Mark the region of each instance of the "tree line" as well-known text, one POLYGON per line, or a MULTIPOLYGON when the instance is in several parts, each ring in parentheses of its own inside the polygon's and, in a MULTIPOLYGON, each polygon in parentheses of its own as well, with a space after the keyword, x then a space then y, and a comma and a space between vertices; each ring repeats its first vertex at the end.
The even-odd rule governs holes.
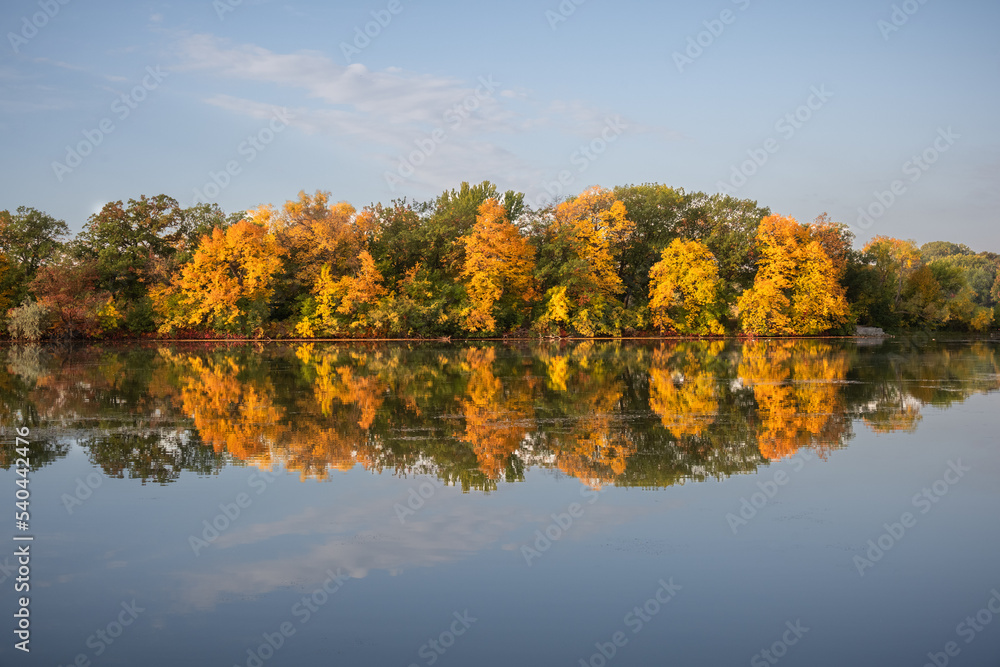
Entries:
POLYGON ((449 190, 429 201, 394 200, 357 209, 325 192, 299 193, 297 199, 229 214, 213 203, 184 208, 166 194, 108 203, 71 239, 65 222, 30 207, 0 212, 0 309, 10 336, 17 339, 167 336, 280 338, 549 336, 687 335, 784 335, 849 334, 858 324, 893 330, 916 328, 986 331, 1000 324, 1000 255, 942 241, 923 244, 878 235, 859 250, 847 225, 822 215, 809 224, 772 213, 754 201, 651 184, 591 189, 537 211, 525 205, 524 195, 485 182, 449 190))

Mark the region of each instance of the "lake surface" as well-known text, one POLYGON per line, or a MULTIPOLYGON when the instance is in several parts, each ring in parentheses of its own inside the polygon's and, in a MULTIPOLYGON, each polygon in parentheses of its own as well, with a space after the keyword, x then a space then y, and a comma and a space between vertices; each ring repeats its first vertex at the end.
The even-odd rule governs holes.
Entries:
POLYGON ((4 622, 0 665, 477 665, 593 665, 1000 665, 1000 342, 920 339, 528 344, 144 345, 63 349, 8 347, 0 378, 3 442, 0 493, 13 506, 17 488, 15 426, 30 428, 30 530, 20 533, 9 514, 8 535, 30 535, 30 655, 14 649, 17 563, 15 540, 0 553, 4 622))

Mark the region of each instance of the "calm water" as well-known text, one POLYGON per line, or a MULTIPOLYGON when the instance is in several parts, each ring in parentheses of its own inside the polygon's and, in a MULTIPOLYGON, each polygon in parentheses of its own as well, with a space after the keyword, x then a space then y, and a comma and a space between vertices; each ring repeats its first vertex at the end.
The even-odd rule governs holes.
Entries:
MULTIPOLYGON (((14 650, 16 542, 0 552, 4 621, 0 664, 51 665, 594 665, 1000 665, 1000 345, 995 341, 894 339, 874 344, 834 341, 595 343, 536 345, 287 345, 90 347, 70 350, 7 348, 0 383, 3 436, 0 496, 16 502, 14 426, 30 426, 31 654, 14 650)), ((8 535, 22 534, 8 514, 8 535)))

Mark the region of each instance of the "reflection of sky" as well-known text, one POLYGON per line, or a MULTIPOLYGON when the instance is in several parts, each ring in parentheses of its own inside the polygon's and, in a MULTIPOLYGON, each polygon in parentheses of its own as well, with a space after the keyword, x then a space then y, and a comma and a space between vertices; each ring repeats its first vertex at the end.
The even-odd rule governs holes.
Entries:
MULTIPOLYGON (((356 469, 321 483, 283 474, 259 496, 246 484, 254 469, 228 468, 208 479, 187 475, 166 487, 108 478, 70 517, 59 499, 92 469, 80 449, 36 473, 31 486, 36 536, 32 591, 37 647, 23 664, 65 664, 87 649, 86 637, 115 618, 122 602, 134 599, 147 611, 95 665, 245 664, 246 648, 288 620, 298 631, 267 665, 327 664, 425 664, 417 649, 448 627, 453 612, 467 609, 479 620, 438 664, 577 664, 620 629, 629 637, 613 664, 747 664, 755 653, 780 638, 786 622, 800 619, 810 630, 782 665, 914 665, 949 641, 961 641, 962 665, 978 665, 1000 653, 1000 625, 989 626, 968 646, 955 633, 956 624, 985 605, 991 588, 1000 586, 1000 538, 995 530, 1000 471, 995 429, 998 395, 974 396, 947 411, 927 407, 917 432, 877 435, 861 428, 850 447, 797 467, 793 459, 760 468, 757 474, 655 490, 609 488, 592 506, 582 498, 580 481, 529 470, 523 483, 504 485, 490 495, 442 486, 401 526, 394 510, 425 477, 403 479, 356 469), (917 525, 861 579, 851 559, 905 510, 917 514, 917 525), (187 537, 244 490, 254 502, 218 541, 195 558, 187 537), (582 502, 586 510, 562 538, 528 567, 518 548, 573 502, 582 502), (914 510, 910 498, 940 477, 951 458, 974 467, 926 516, 914 510), (638 635, 624 625, 625 614, 654 595, 660 578, 672 578, 684 588, 638 635), (290 614, 294 604, 339 568, 353 577, 305 625, 290 614), (724 519, 781 469, 790 481, 734 536, 724 519)), ((12 664, 10 642, 0 645, 0 664, 12 664)), ((12 474, 0 472, 0 488, 13 488, 12 474)))

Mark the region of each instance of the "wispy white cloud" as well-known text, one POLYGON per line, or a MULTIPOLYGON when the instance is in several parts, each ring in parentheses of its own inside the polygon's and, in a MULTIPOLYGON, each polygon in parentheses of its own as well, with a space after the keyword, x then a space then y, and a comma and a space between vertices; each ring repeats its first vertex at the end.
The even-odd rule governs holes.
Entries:
MULTIPOLYGON (((320 52, 277 53, 252 44, 234 44, 211 35, 199 34, 182 38, 178 44, 179 63, 175 69, 201 72, 237 83, 251 82, 267 87, 250 99, 221 92, 205 99, 208 104, 251 117, 269 117, 276 106, 288 106, 294 117, 292 125, 303 131, 334 137, 345 147, 377 160, 380 167, 391 173, 416 150, 436 131, 441 138, 404 181, 431 189, 453 186, 459 180, 489 179, 519 187, 535 184, 544 174, 540 168, 519 155, 515 145, 530 133, 545 132, 587 137, 597 136, 613 112, 574 101, 541 100, 528 91, 498 80, 488 71, 474 81, 408 71, 394 67, 376 71, 359 64, 342 65, 320 52)), ((649 131, 633 123, 630 131, 649 131)))
MULTIPOLYGON (((296 587, 306 591, 322 582, 328 570, 341 570, 358 580, 373 572, 399 573, 416 568, 435 567, 464 560, 486 550, 499 547, 517 552, 519 542, 504 543, 504 539, 526 537, 537 527, 543 528, 551 521, 550 514, 525 507, 485 508, 473 506, 451 489, 440 491, 434 509, 428 508, 400 525, 392 498, 379 498, 334 508, 310 507, 269 522, 238 527, 217 539, 211 548, 225 551, 225 555, 203 569, 178 573, 177 602, 180 610, 211 609, 224 599, 263 595, 282 588, 296 587), (300 546, 276 556, 261 546, 277 540, 287 543, 294 541, 300 546)), ((584 538, 614 525, 626 524, 647 511, 631 507, 601 504, 588 507, 586 513, 575 521, 568 542, 584 538)), ((516 564, 519 553, 510 557, 516 564)))

